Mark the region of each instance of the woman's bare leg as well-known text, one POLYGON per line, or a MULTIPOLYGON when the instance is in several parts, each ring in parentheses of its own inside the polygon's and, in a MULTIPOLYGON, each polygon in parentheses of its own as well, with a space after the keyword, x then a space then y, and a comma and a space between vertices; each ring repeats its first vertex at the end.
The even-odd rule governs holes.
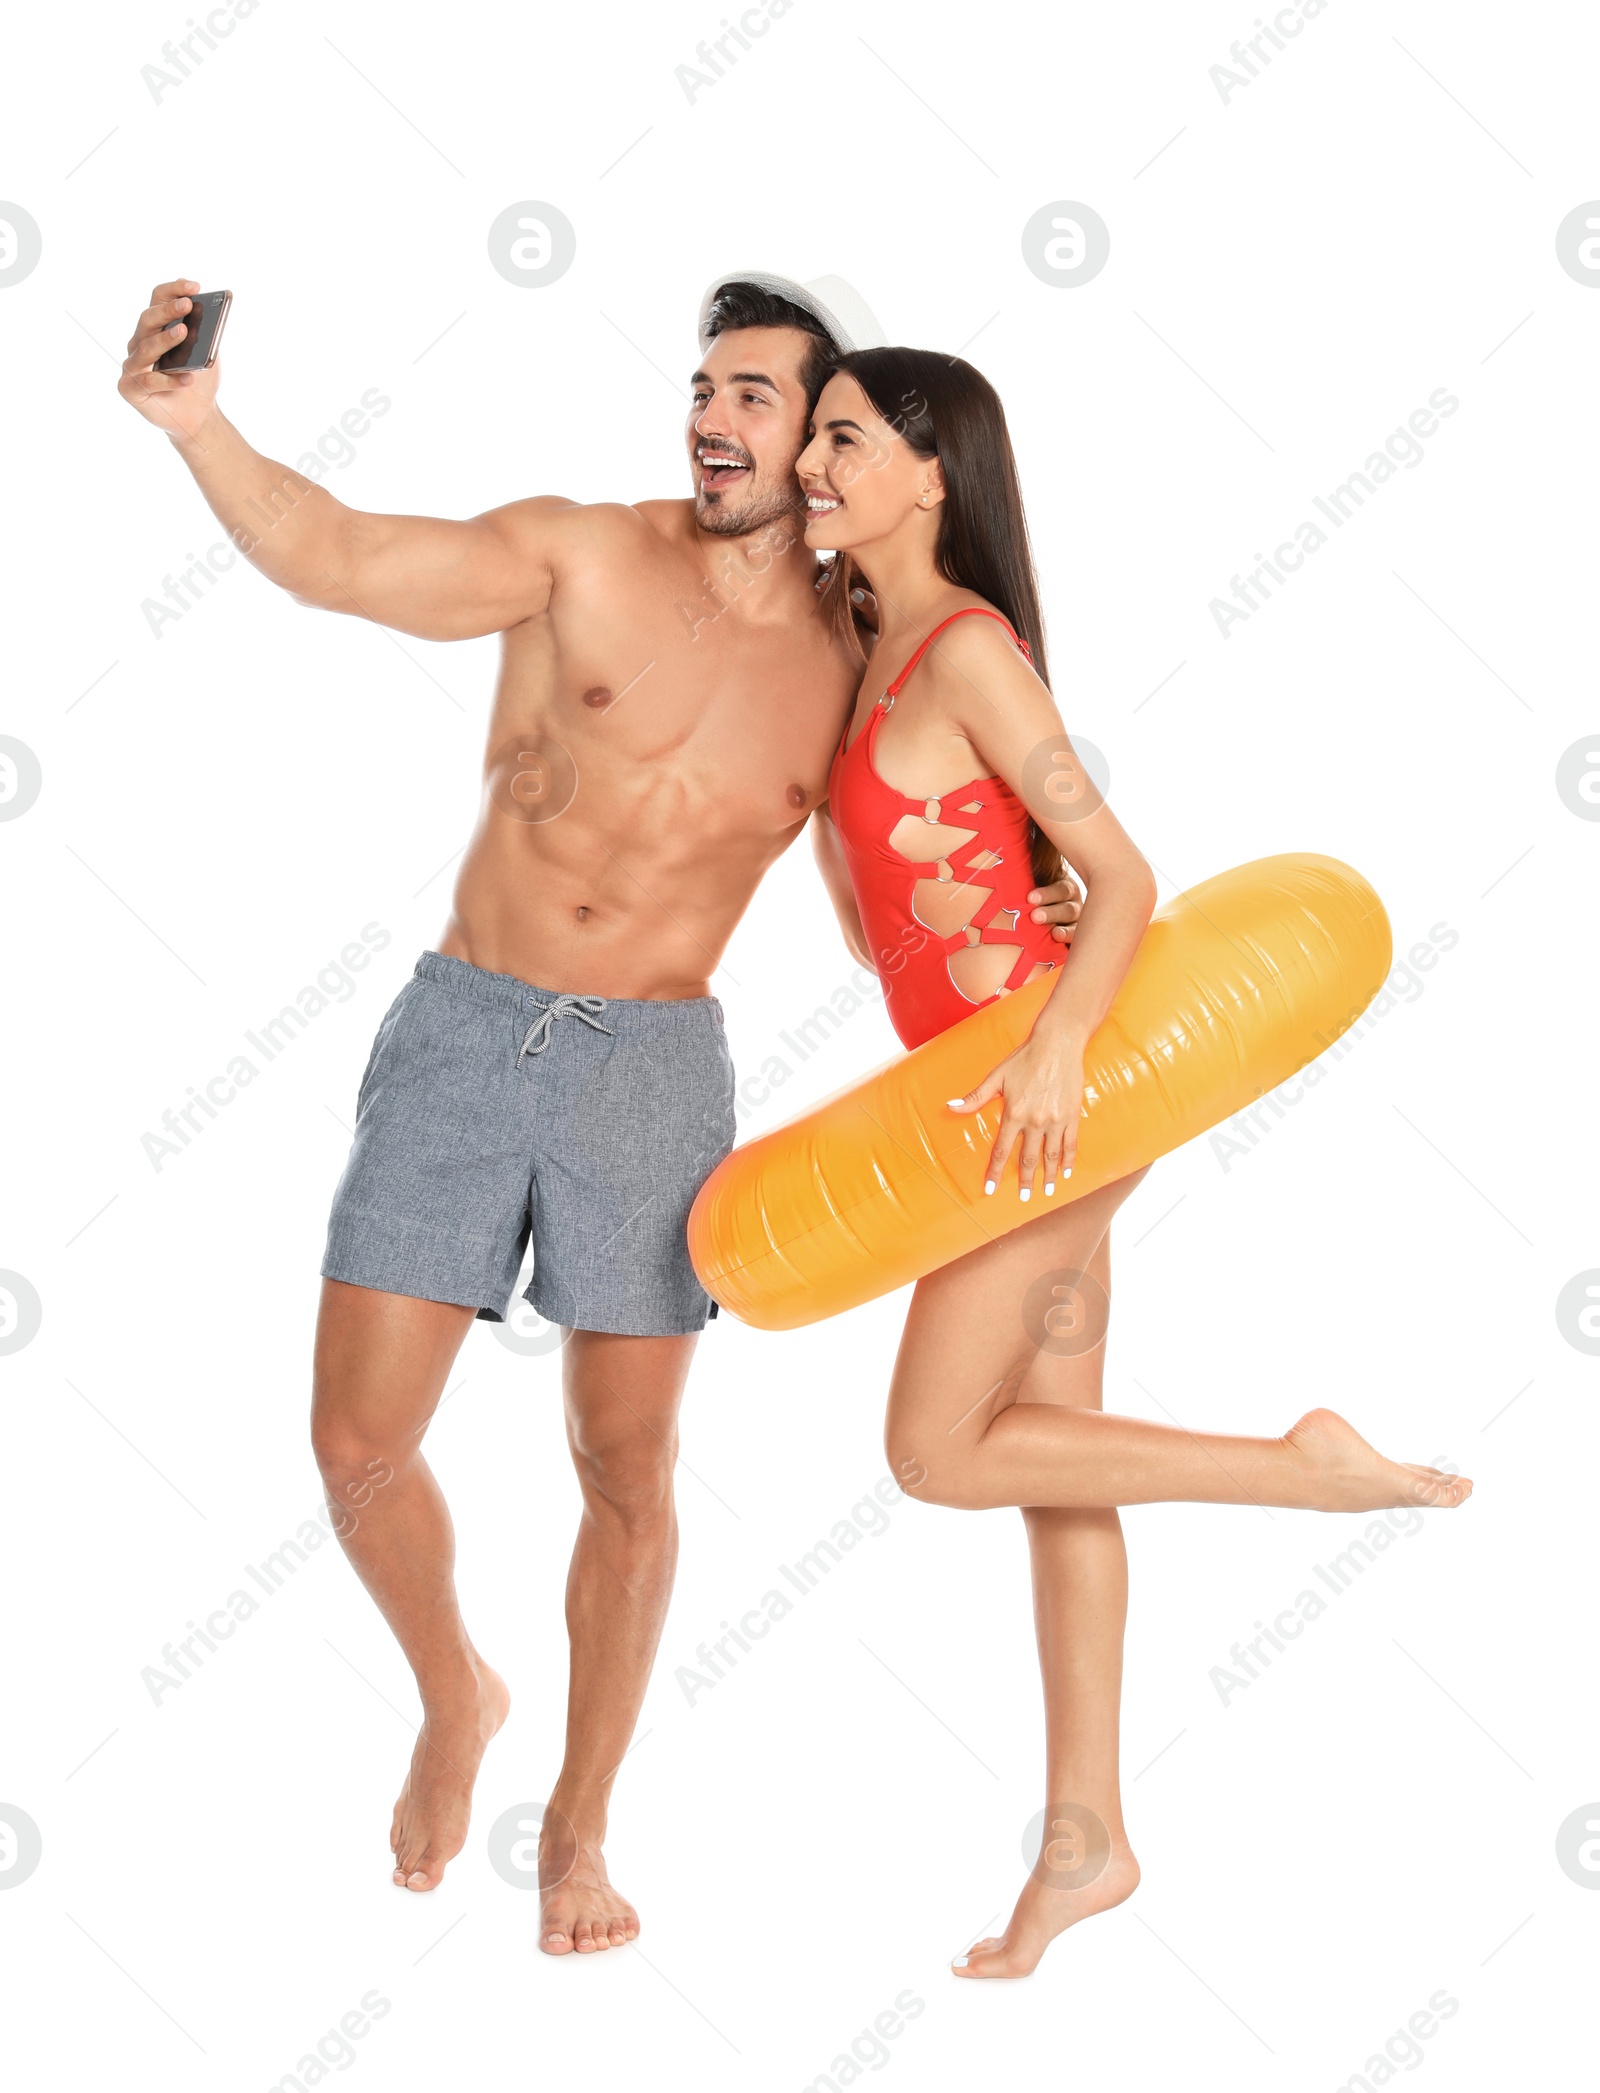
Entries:
MULTIPOLYGON (((1031 1973, 1050 1941, 1070 1924, 1123 1901, 1138 1884, 1139 1872, 1123 1823, 1119 1775, 1119 1717, 1127 1585, 1126 1551, 1116 1510, 1033 1508, 1022 1511, 1029 1537, 1036 1627, 1046 1714, 1045 1824, 1039 1865, 1028 1878, 1004 1934, 977 1942, 953 1967, 966 1977, 1015 1977, 1031 1973)), ((1085 1350, 1038 1354, 1018 1400, 1100 1409, 1106 1341, 1103 1334, 1085 1350)), ((1109 1231, 1088 1261, 1088 1278, 1110 1298, 1109 1231)))
POLYGON ((1082 1278, 1113 1215, 1142 1171, 1038 1218, 917 1283, 891 1386, 886 1432, 890 1463, 903 1489, 924 1500, 972 1509, 1011 1505, 1083 1509, 1158 1501, 1249 1503, 1331 1511, 1459 1505, 1472 1491, 1468 1479, 1386 1459, 1331 1410, 1312 1410, 1279 1439, 1203 1433, 1075 1406, 1017 1400, 1040 1353, 1058 1350, 1083 1318, 1104 1320, 1104 1303, 1082 1278))

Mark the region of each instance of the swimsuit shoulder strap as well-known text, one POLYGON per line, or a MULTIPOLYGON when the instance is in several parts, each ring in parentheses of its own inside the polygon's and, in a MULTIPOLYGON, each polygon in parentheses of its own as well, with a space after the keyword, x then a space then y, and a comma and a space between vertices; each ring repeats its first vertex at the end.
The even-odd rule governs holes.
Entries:
POLYGON ((886 687, 885 698, 892 699, 898 696, 903 686, 929 647, 951 624, 966 616, 983 616, 991 618, 1002 624, 1024 657, 1031 662, 1031 652, 1026 641, 1016 634, 1009 622, 1001 613, 983 606, 965 606, 948 616, 926 636, 894 680, 886 687))

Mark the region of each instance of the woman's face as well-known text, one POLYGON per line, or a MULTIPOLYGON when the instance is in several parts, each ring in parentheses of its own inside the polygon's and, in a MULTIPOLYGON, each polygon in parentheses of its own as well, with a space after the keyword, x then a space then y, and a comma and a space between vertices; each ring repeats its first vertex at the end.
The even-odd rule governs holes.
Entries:
POLYGON ((878 413, 855 378, 840 371, 825 385, 812 418, 813 435, 795 466, 806 501, 805 543, 815 551, 850 550, 885 539, 918 510, 931 514, 944 494, 938 460, 920 457, 878 413))

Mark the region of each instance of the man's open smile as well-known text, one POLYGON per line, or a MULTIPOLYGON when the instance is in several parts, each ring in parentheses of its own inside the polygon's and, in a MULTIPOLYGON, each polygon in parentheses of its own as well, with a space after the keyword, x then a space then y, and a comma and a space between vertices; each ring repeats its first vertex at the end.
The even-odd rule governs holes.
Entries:
POLYGON ((697 447, 695 455, 701 474, 701 487, 707 491, 723 490, 739 485, 751 470, 750 461, 731 447, 719 444, 703 443, 697 447))

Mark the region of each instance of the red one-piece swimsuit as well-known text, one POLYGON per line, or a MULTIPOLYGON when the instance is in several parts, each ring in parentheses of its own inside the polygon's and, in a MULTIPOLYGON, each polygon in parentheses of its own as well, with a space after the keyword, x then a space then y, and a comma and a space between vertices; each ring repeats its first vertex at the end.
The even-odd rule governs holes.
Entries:
POLYGON ((998 612, 971 606, 955 612, 926 637, 877 702, 852 743, 848 723, 830 770, 830 810, 843 845, 858 907, 895 1031, 909 1049, 927 1040, 982 1006, 959 990, 949 968, 950 955, 983 942, 1021 948, 998 997, 1022 985, 1040 962, 1055 964, 1061 957, 1049 925, 1032 923, 1027 897, 1034 886, 1029 811, 1003 780, 990 776, 927 798, 911 797, 886 784, 875 767, 874 744, 881 723, 931 642, 960 616, 996 617, 1026 657, 1029 649, 998 612), (975 906, 965 927, 943 936, 919 920, 913 903, 917 881, 924 878, 970 886, 975 906), (971 833, 948 857, 916 859, 891 846, 890 835, 906 816, 971 833))

